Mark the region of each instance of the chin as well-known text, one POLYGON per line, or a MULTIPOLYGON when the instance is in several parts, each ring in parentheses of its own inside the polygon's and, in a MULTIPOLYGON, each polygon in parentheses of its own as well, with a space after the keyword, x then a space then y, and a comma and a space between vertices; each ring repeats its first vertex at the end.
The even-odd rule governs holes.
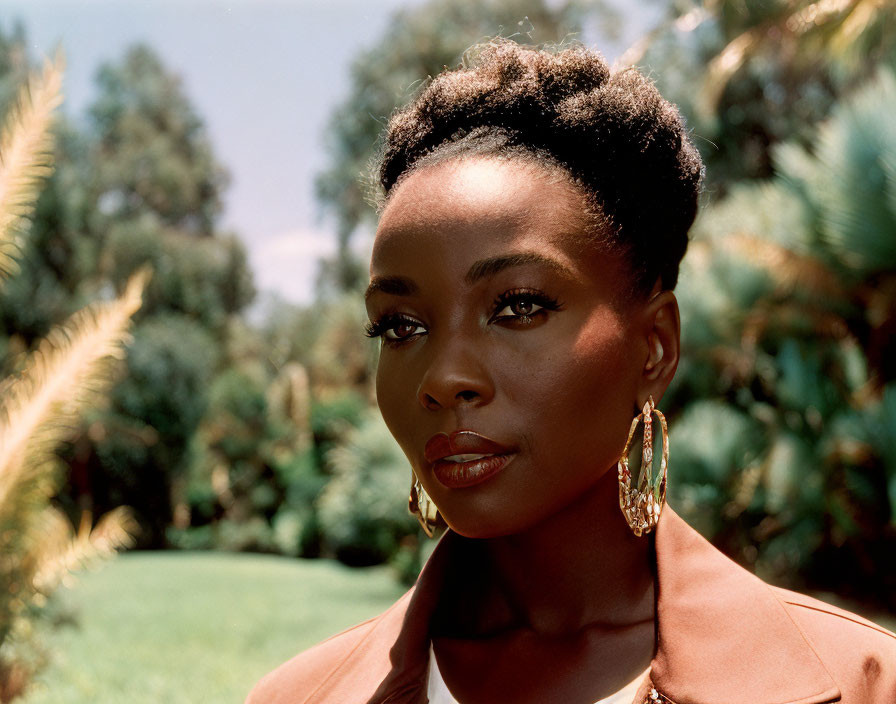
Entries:
POLYGON ((468 521, 459 523, 446 521, 450 529, 461 536, 472 539, 480 539, 480 540, 505 536, 513 533, 513 531, 502 530, 500 526, 488 525, 484 522, 475 523, 468 521))
POLYGON ((451 530, 462 536, 473 539, 486 539, 503 537, 523 532, 539 522, 544 516, 526 516, 517 511, 508 516, 498 511, 491 511, 474 514, 468 511, 455 512, 449 517, 442 514, 443 519, 451 530))

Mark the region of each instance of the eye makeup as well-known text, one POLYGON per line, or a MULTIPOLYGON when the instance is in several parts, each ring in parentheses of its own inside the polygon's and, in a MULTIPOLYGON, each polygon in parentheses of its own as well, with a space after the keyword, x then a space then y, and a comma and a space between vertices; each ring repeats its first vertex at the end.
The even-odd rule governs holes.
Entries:
MULTIPOLYGON (((503 292, 495 298, 492 304, 492 312, 489 322, 502 323, 509 322, 525 326, 531 323, 535 317, 545 315, 550 311, 562 310, 563 305, 557 299, 537 289, 523 288, 515 288, 503 292), (509 313, 503 314, 506 309, 509 313)), ((426 329, 423 323, 406 314, 395 312, 388 312, 365 325, 365 335, 372 338, 381 337, 385 345, 400 345, 424 333, 414 331, 418 328, 426 329)))

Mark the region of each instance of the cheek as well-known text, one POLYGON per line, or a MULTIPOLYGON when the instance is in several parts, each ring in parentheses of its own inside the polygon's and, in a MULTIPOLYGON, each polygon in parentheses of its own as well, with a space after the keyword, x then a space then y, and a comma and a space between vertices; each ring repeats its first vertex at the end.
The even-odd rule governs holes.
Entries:
POLYGON ((381 355, 376 371, 376 401, 387 427, 401 446, 401 429, 404 425, 401 421, 402 405, 396 402, 401 396, 401 391, 396 384, 401 382, 392 373, 389 362, 381 355))
POLYGON ((627 342, 627 330, 622 320, 615 314, 605 309, 595 311, 578 333, 570 351, 571 357, 579 373, 589 378, 604 377, 608 379, 618 379, 620 374, 628 376, 627 372, 631 365, 631 351, 627 342))
POLYGON ((488 361, 500 396, 504 396, 514 410, 527 418, 534 428, 547 426, 568 427, 571 419, 578 421, 572 426, 580 428, 583 422, 597 415, 606 423, 613 416, 621 416, 630 422, 630 414, 635 402, 637 375, 627 329, 618 316, 605 308, 596 310, 583 320, 570 317, 570 327, 545 329, 544 334, 532 339, 532 344, 507 346, 488 361))
POLYGON ((637 373, 625 326, 618 316, 604 309, 595 311, 570 340, 570 345, 551 361, 553 381, 543 389, 544 400, 538 409, 539 416, 554 429, 547 436, 562 441, 575 456, 577 461, 610 465, 615 462, 624 446, 636 399, 637 373))
POLYGON ((385 423, 401 448, 407 453, 410 441, 407 435, 410 424, 405 417, 410 414, 408 390, 404 386, 403 375, 396 374, 392 364, 385 355, 381 355, 377 368, 376 379, 376 388, 377 404, 385 423))

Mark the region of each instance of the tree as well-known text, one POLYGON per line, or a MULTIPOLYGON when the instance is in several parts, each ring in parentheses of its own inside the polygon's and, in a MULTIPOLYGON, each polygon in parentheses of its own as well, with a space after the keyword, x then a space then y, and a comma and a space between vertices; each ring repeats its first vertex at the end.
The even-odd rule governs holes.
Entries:
POLYGON ((175 228, 179 233, 202 237, 212 236, 221 207, 221 194, 227 182, 226 172, 217 162, 204 127, 183 92, 178 79, 166 71, 157 55, 146 45, 137 45, 128 50, 121 64, 104 64, 97 74, 98 97, 89 109, 96 138, 94 161, 101 212, 116 218, 129 220, 150 216, 161 227, 175 228))

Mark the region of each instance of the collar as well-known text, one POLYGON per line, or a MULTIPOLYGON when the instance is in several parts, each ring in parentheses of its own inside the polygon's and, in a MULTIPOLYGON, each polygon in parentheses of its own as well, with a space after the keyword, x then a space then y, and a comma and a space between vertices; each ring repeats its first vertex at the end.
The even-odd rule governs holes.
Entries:
MULTIPOLYGON (((837 699, 841 693, 814 650, 769 586, 722 554, 666 505, 655 533, 657 572, 657 652, 651 664, 650 682, 642 686, 641 701, 650 684, 675 704, 817 704, 837 699)), ((428 628, 449 563, 462 557, 460 552, 466 540, 449 530, 441 539, 413 588, 380 617, 361 645, 352 651, 328 680, 336 689, 325 684, 316 694, 341 693, 336 699, 324 697, 312 701, 405 704, 425 703, 429 640, 428 628), (360 686, 359 676, 341 678, 346 669, 363 674, 368 687, 360 686), (354 682, 351 694, 336 684, 344 679, 354 682)))
POLYGON ((817 704, 839 698, 839 690, 811 645, 768 585, 724 555, 666 505, 656 531, 658 649, 651 665, 651 678, 656 689, 677 704, 817 704))

